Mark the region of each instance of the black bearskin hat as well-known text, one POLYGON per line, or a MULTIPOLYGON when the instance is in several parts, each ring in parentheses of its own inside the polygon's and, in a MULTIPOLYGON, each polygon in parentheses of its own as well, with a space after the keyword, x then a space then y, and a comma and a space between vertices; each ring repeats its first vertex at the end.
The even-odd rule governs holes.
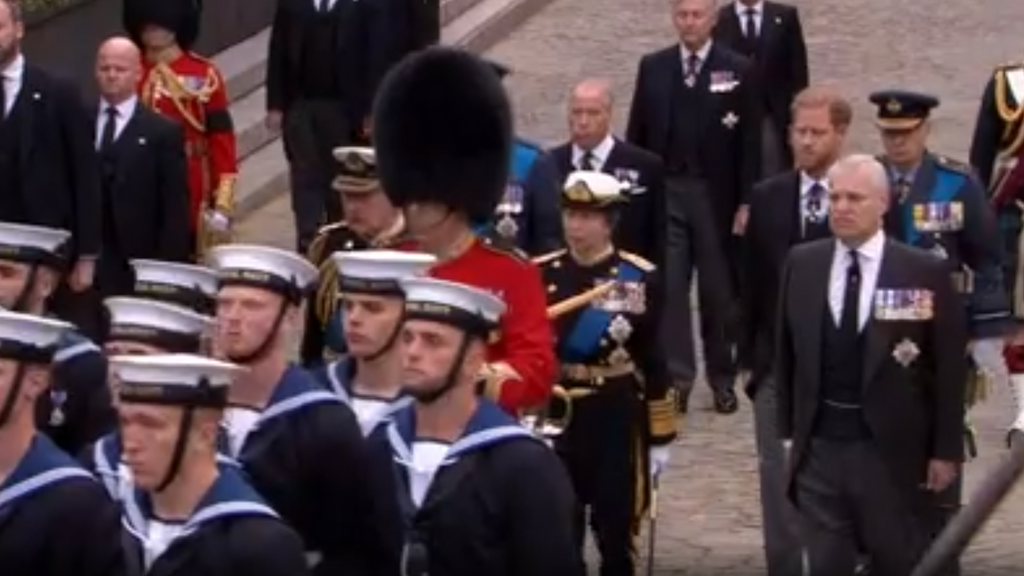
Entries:
POLYGON ((503 195, 508 178, 513 142, 513 116, 509 98, 493 69, 487 62, 468 52, 450 47, 432 47, 413 54, 396 65, 385 77, 374 104, 373 134, 380 184, 394 205, 401 206, 413 202, 437 202, 466 215, 471 221, 490 220, 503 195))
POLYGON ((138 46, 142 47, 142 32, 147 25, 154 25, 173 32, 179 46, 184 50, 190 50, 198 36, 203 5, 201 0, 123 0, 122 19, 124 28, 128 35, 138 46))

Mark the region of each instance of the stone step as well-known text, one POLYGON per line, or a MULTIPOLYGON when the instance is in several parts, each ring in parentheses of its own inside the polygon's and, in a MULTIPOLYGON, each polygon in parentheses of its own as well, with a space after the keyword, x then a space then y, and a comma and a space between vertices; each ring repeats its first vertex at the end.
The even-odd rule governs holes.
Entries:
MULTIPOLYGON (((240 172, 236 197, 236 218, 243 219, 288 190, 287 166, 279 139, 263 127, 263 89, 259 86, 252 86, 246 91, 246 82, 235 82, 245 94, 231 105, 239 142, 240 172)), ((553 0, 444 0, 442 21, 447 22, 442 31, 442 40, 445 44, 462 46, 477 52, 484 52, 553 0)), ((258 53, 266 54, 266 38, 258 53)), ((236 64, 236 70, 243 70, 242 66, 236 64)))

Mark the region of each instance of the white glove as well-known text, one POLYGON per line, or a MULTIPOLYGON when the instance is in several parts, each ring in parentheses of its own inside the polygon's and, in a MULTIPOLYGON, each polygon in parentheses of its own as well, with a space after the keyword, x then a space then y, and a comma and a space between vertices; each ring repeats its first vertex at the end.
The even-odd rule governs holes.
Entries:
POLYGON ((667 444, 663 446, 653 446, 649 448, 649 456, 650 474, 652 478, 658 476, 666 469, 670 459, 670 448, 667 444))
POLYGON ((204 212, 204 217, 207 227, 218 232, 226 232, 230 230, 231 223, 229 218, 219 211, 206 209, 204 212))
POLYGON ((1018 375, 1010 376, 1010 387, 1014 401, 1015 419, 1011 426, 1011 430, 1016 430, 1024 432, 1024 375, 1018 375))
POLYGON ((1003 340, 996 338, 986 339, 975 341, 971 348, 971 356, 984 375, 994 382, 1005 382, 1009 376, 1009 374, 1003 354, 1003 340))

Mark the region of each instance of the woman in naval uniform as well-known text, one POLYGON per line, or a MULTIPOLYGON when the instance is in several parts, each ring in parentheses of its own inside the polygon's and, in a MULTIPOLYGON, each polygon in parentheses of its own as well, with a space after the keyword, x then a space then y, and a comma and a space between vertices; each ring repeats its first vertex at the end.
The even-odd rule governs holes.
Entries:
POLYGON ((377 250, 361 252, 337 252, 331 257, 338 272, 338 294, 343 312, 343 332, 348 354, 317 371, 317 375, 344 401, 353 409, 366 436, 397 409, 410 403, 412 399, 401 394, 401 364, 396 342, 400 329, 403 310, 403 294, 399 283, 400 279, 424 274, 436 260, 433 256, 420 253, 377 250))
POLYGON ((61 337, 73 326, 54 320, 8 312, 0 312, 0 572, 6 576, 124 576, 119 509, 100 485, 47 437, 37 431, 34 412, 37 400, 48 391, 52 361, 61 337))
POLYGON ((264 246, 235 244, 216 247, 208 255, 211 266, 218 272, 217 347, 229 361, 250 369, 232 386, 226 418, 231 455, 241 463, 257 490, 302 535, 315 576, 379 574, 377 563, 382 559, 380 532, 375 526, 372 506, 375 500, 366 475, 364 438, 354 413, 335 395, 325 390, 314 376, 291 362, 293 335, 301 323, 301 308, 318 272, 312 264, 295 253, 264 246))
MULTIPOLYGON (((62 449, 73 455, 116 426, 106 384, 107 366, 99 347, 75 329, 63 333, 54 358, 54 376, 48 393, 40 396, 37 408, 38 426, 62 449)), ((71 234, 63 230, 0 222, 0 268, 5 272, 0 287, 0 308, 38 316, 48 316, 47 304, 61 280, 65 262, 64 251, 71 234)))
POLYGON ((303 576, 308 573, 300 537, 288 527, 247 482, 240 468, 219 466, 216 459, 220 419, 227 404, 228 389, 241 367, 200 356, 179 354, 173 355, 121 356, 111 357, 111 374, 117 381, 118 409, 125 459, 134 480, 124 499, 125 557, 129 574, 152 576, 216 576, 230 574, 250 576, 303 576))
MULTIPOLYGON (((104 301, 109 317, 108 341, 104 345, 108 357, 119 356, 141 356, 176 353, 197 354, 203 347, 203 339, 212 323, 211 319, 183 307, 156 301, 127 297, 113 297, 104 301)), ((80 458, 84 466, 95 473, 113 498, 121 499, 124 494, 122 489, 130 479, 129 469, 122 462, 120 433, 114 430, 100 439, 81 453, 80 458)), ((116 383, 111 379, 112 395, 116 401, 116 383)))
POLYGON ((393 558, 403 576, 571 576, 581 561, 574 539, 573 512, 576 502, 565 469, 546 444, 476 390, 476 375, 486 359, 488 335, 499 323, 506 306, 498 297, 467 285, 428 278, 410 278, 401 281, 406 296, 405 317, 400 338, 404 388, 416 401, 396 413, 387 427, 381 427, 371 436, 372 468, 381 484, 390 486, 392 509, 384 512, 394 521, 392 534, 398 543, 393 558))

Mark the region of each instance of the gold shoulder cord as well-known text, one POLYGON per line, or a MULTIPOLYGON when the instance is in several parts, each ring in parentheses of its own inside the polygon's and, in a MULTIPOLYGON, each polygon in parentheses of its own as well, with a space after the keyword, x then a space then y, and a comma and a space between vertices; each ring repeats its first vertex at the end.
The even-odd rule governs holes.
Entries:
POLYGON ((1024 123, 1021 122, 1024 117, 1024 105, 1018 102, 1015 108, 1007 101, 1010 92, 1006 76, 1006 69, 1000 69, 995 74, 994 99, 997 112, 1004 125, 1002 140, 1009 143, 1003 148, 1001 155, 1008 156, 1016 155, 1024 141, 1024 123))
POLYGON ((315 302, 315 311, 320 321, 321 327, 325 329, 338 308, 337 281, 337 271, 333 261, 328 259, 320 265, 319 272, 320 284, 317 291, 315 302))
POLYGON ((219 88, 220 83, 212 68, 208 70, 204 85, 197 90, 191 90, 184 84, 177 74, 166 63, 160 63, 154 68, 152 73, 157 75, 157 79, 167 91, 176 109, 184 120, 194 129, 199 132, 205 132, 206 130, 204 118, 198 117, 186 106, 186 101, 197 100, 204 106, 209 99, 211 94, 219 88))

